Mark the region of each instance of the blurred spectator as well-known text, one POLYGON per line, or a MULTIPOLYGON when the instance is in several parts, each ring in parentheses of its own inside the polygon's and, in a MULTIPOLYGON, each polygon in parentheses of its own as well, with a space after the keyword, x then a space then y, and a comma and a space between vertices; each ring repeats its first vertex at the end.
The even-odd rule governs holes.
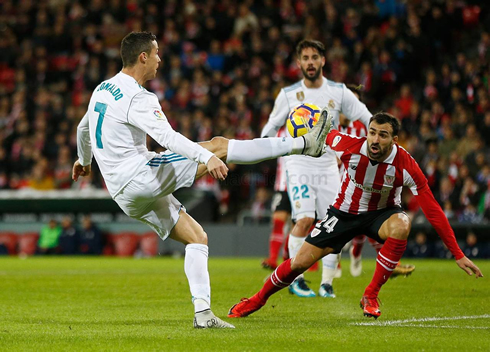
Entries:
POLYGON ((452 259, 453 257, 451 253, 447 248, 444 243, 440 240, 439 240, 435 243, 434 248, 434 257, 442 259, 452 259))
POLYGON ((40 254, 56 254, 59 242, 59 238, 62 231, 61 227, 57 223, 54 219, 51 219, 48 224, 42 227, 40 233, 38 244, 40 254))
POLYGON ((471 224, 476 224, 481 223, 483 219, 482 215, 478 213, 476 207, 472 204, 467 204, 463 209, 463 210, 458 217, 458 219, 460 223, 471 224))
POLYGON ((55 188, 53 177, 49 175, 45 165, 41 162, 38 162, 33 168, 31 174, 28 178, 28 187, 37 190, 50 190, 55 188))
POLYGON ((70 216, 64 216, 61 223, 62 230, 59 239, 59 253, 67 255, 74 255, 79 253, 79 247, 80 235, 77 229, 74 227, 73 222, 70 216))
POLYGON ((440 187, 435 195, 436 199, 444 210, 447 207, 445 203, 449 203, 451 210, 458 206, 459 202, 458 197, 459 195, 454 192, 454 186, 450 179, 448 177, 441 179, 440 187))
POLYGON ((98 227, 93 223, 89 215, 85 215, 82 219, 82 227, 80 231, 80 254, 85 254, 98 255, 102 253, 103 244, 102 241, 102 234, 98 227))
POLYGON ((485 252, 484 254, 485 248, 479 242, 478 244, 478 239, 476 235, 472 232, 469 232, 466 237, 465 245, 462 248, 463 252, 467 257, 472 259, 483 258, 485 257, 485 252))
POLYGON ((433 256, 433 243, 428 243, 426 234, 423 232, 418 232, 415 236, 414 240, 410 240, 408 245, 407 252, 407 256, 419 258, 428 258, 433 256))
POLYGON ((251 206, 252 215, 254 222, 259 223, 270 223, 271 196, 269 191, 265 187, 261 187, 256 190, 255 198, 251 206))

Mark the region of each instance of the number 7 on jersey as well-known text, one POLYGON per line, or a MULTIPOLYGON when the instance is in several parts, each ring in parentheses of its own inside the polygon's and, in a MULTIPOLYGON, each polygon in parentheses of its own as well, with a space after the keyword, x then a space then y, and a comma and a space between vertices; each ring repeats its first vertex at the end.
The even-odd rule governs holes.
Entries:
POLYGON ((94 110, 99 113, 99 116, 96 128, 96 142, 97 148, 102 149, 103 147, 102 138, 101 140, 102 134, 102 125, 106 111, 107 107, 107 104, 96 102, 94 110))

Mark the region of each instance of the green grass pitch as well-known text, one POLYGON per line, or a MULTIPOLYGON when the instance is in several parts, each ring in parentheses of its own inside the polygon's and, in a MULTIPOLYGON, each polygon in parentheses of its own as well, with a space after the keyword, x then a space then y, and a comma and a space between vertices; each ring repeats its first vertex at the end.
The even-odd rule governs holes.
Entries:
MULTIPOLYGON (((225 318, 229 308, 242 297, 249 296, 259 289, 268 272, 260 267, 260 258, 211 258, 209 264, 212 288, 212 308, 217 315, 236 325, 235 330, 196 330, 192 328, 193 312, 188 286, 183 270, 183 259, 159 258, 149 259, 33 257, 25 260, 3 256, 0 261, 0 351, 30 350, 41 351, 69 350, 74 351, 98 350, 109 351, 361 351, 367 350, 386 351, 490 351, 490 281, 485 277, 477 280, 466 275, 452 260, 402 260, 417 265, 412 277, 391 279, 380 292, 382 316, 376 321, 363 317, 359 300, 374 271, 374 259, 364 261, 364 274, 357 278, 350 277, 348 260, 343 261, 343 277, 334 281, 336 299, 292 297, 285 289, 273 296, 265 307, 247 318, 237 319, 225 318)), ((306 276, 313 288, 319 289, 320 272, 307 272, 306 276)), ((477 261, 484 274, 490 276, 490 261, 477 261)))

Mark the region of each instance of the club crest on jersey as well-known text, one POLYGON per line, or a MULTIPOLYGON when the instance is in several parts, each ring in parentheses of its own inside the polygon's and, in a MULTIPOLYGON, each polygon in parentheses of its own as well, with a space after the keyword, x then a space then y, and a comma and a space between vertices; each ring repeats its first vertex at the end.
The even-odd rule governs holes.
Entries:
POLYGON ((163 119, 164 117, 164 115, 162 111, 158 110, 154 110, 154 112, 153 112, 156 117, 160 119, 163 119))
POLYGON ((298 201, 296 201, 295 206, 298 210, 299 209, 301 208, 301 203, 298 201))
POLYGON ((302 91, 299 92, 298 93, 297 91, 296 96, 299 101, 303 101, 305 98, 304 92, 302 91))
POLYGON ((384 178, 385 183, 389 185, 393 185, 394 179, 395 181, 395 176, 393 176, 385 175, 384 178))
POLYGON ((333 141, 331 146, 334 147, 336 147, 340 141, 341 141, 342 137, 338 135, 338 136, 335 137, 333 141))
POLYGON ((335 104, 333 100, 331 98, 328 103, 328 107, 329 109, 333 109, 335 108, 335 104))

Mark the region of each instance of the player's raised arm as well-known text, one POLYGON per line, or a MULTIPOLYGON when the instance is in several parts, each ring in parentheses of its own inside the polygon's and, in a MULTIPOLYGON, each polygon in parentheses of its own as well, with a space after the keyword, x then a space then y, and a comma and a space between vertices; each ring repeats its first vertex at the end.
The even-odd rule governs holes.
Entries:
POLYGON ((265 126, 263 128, 261 133, 261 137, 274 137, 277 133, 281 127, 285 125, 287 117, 290 111, 290 107, 287 101, 286 95, 282 88, 276 99, 274 105, 274 107, 265 126))
POLYGON ((179 154, 191 160, 207 165, 209 173, 215 178, 222 180, 226 178, 228 169, 224 163, 211 152, 177 132, 173 130, 166 117, 162 111, 154 94, 145 91, 135 96, 128 114, 128 122, 136 126, 151 136, 157 142, 162 146, 171 151, 179 154), (209 163, 210 159, 214 161, 209 163))

